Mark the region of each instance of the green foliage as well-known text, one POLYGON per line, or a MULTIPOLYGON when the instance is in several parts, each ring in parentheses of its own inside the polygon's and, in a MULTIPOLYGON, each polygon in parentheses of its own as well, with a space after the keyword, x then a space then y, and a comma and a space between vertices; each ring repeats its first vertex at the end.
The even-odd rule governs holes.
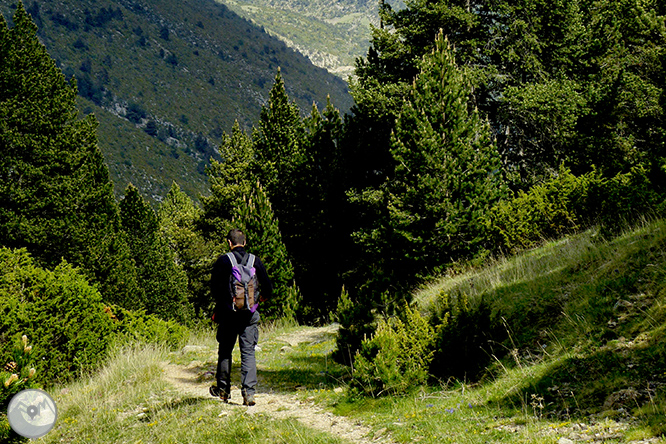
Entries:
POLYGON ((268 104, 262 108, 258 124, 253 136, 255 158, 252 166, 257 178, 266 189, 267 194, 276 208, 276 214, 292 231, 299 214, 292 214, 300 207, 297 203, 298 193, 297 186, 302 184, 301 169, 305 161, 306 151, 306 135, 305 126, 300 116, 300 111, 295 102, 291 102, 286 92, 284 81, 280 70, 278 70, 273 87, 270 92, 268 104))
POLYGON ((68 380, 76 376, 82 370, 92 368, 104 354, 112 331, 112 322, 105 313, 101 295, 75 268, 63 261, 52 272, 39 267, 25 250, 12 250, 4 248, 0 251, 0 341, 3 345, 0 361, 8 361, 12 339, 29 331, 33 345, 32 356, 37 373, 35 379, 39 383, 49 383, 68 380))
MULTIPOLYGON (((283 188, 288 178, 281 176, 277 179, 277 168, 284 168, 288 162, 277 165, 265 152, 262 163, 257 157, 259 152, 257 146, 266 147, 273 138, 280 138, 284 128, 278 124, 274 126, 267 123, 261 136, 255 135, 261 142, 251 139, 235 123, 231 134, 223 137, 224 142, 221 149, 224 162, 214 162, 208 171, 211 195, 203 199, 204 212, 199 224, 206 236, 221 245, 226 245, 226 235, 231 228, 241 228, 246 233, 248 240, 248 249, 261 258, 274 285, 274 297, 261 303, 261 308, 265 321, 285 317, 293 317, 300 302, 300 294, 294 282, 294 269, 282 238, 281 230, 270 200, 262 185, 253 173, 254 169, 263 165, 275 175, 271 183, 277 187, 277 180, 283 188)), ((278 101, 286 96, 279 72, 274 90, 282 91, 282 95, 274 91, 278 101)), ((291 117, 302 124, 296 106, 291 104, 289 109, 297 113, 291 117)), ((289 192, 283 189, 278 195, 284 198, 289 192)))
POLYGON ((354 369, 349 388, 354 392, 368 396, 404 395, 427 382, 429 366, 433 356, 434 330, 429 324, 426 318, 422 317, 418 311, 406 306, 400 317, 380 320, 376 330, 371 338, 364 340, 354 362, 354 369))
POLYGON ((187 322, 191 319, 192 311, 188 301, 187 284, 187 278, 182 268, 175 262, 173 254, 161 234, 157 217, 154 210, 144 201, 136 188, 130 185, 126 190, 124 198, 120 203, 120 215, 123 229, 127 235, 128 241, 137 270, 141 292, 137 294, 135 299, 122 301, 122 305, 126 308, 136 310, 144 309, 149 313, 155 314, 166 320, 171 319, 181 322, 187 322))
POLYGON ((516 174, 513 178, 516 187, 529 186, 564 163, 577 175, 586 174, 594 164, 607 178, 641 165, 650 173, 653 184, 664 180, 658 164, 664 156, 665 127, 662 95, 664 85, 663 56, 666 40, 663 4, 655 0, 599 1, 593 5, 577 0, 550 2, 544 0, 494 1, 437 0, 433 2, 407 1, 404 9, 380 8, 382 26, 372 29, 371 45, 366 58, 358 61, 356 70, 359 80, 352 88, 356 102, 353 118, 371 133, 363 144, 381 143, 374 150, 385 154, 390 148, 387 139, 394 126, 390 117, 396 115, 399 107, 361 107, 358 99, 374 93, 379 83, 384 90, 402 87, 417 75, 419 59, 435 46, 433 38, 441 30, 455 46, 457 63, 468 71, 474 87, 473 101, 488 120, 498 140, 497 146, 506 165, 516 174))
POLYGON ((51 271, 40 268, 25 250, 13 250, 1 248, 0 256, 0 362, 15 362, 22 378, 24 373, 30 373, 30 361, 36 371, 30 378, 35 384, 48 386, 80 376, 81 372, 95 369, 105 357, 110 345, 128 341, 178 346, 188 334, 186 328, 173 321, 165 321, 141 311, 134 312, 115 306, 107 306, 99 293, 78 270, 64 262, 51 271), (17 354, 13 342, 24 332, 30 332, 32 348, 20 347, 29 352, 28 356, 17 354))
POLYGON ((441 293, 437 296, 436 308, 432 314, 431 323, 438 326, 435 343, 435 350, 431 367, 433 375, 444 379, 452 377, 462 380, 477 380, 486 370, 491 361, 492 344, 505 339, 505 332, 490 323, 490 310, 486 301, 482 298, 475 298, 470 304, 470 298, 461 288, 451 294, 441 293))
POLYGON ((333 319, 340 324, 340 328, 336 337, 336 349, 333 356, 336 361, 350 365, 352 364, 358 350, 360 350, 363 340, 371 336, 376 327, 374 323, 375 317, 374 307, 368 300, 362 299, 353 300, 345 288, 343 288, 338 302, 337 308, 333 315, 333 319))
POLYGON ((121 345, 126 343, 133 344, 159 344, 174 348, 181 346, 188 336, 189 332, 186 327, 172 320, 164 320, 140 310, 134 310, 130 311, 118 306, 106 306, 103 311, 113 320, 113 326, 114 342, 121 345))
POLYGON ((202 217, 203 211, 182 191, 178 185, 174 182, 171 189, 158 208, 158 216, 161 235, 167 240, 177 266, 182 267, 187 276, 188 288, 190 300, 199 318, 208 318, 206 314, 211 312, 209 293, 208 289, 211 269, 216 256, 216 250, 214 242, 206 240, 197 226, 202 217))
POLYGON ((562 167, 557 175, 542 184, 533 187, 527 192, 520 192, 512 199, 499 202, 493 210, 487 226, 492 245, 499 250, 511 252, 534 247, 545 239, 553 239, 569 234, 598 223, 610 231, 616 230, 632 219, 648 214, 656 209, 660 200, 644 169, 636 168, 625 174, 620 174, 610 179, 604 177, 597 169, 576 178, 568 169, 562 167))
POLYGON ((271 320, 284 317, 292 318, 300 308, 301 297, 294 281, 294 270, 287 253, 276 218, 274 214, 269 199, 258 181, 250 197, 245 199, 243 203, 237 210, 237 216, 233 221, 237 226, 244 230, 248 239, 248 249, 261 258, 274 287, 273 297, 261 303, 261 310, 264 320, 271 320))
POLYGON ((413 285, 413 279, 427 275, 437 267, 472 255, 478 251, 484 236, 484 224, 490 207, 500 199, 505 192, 498 153, 490 137, 488 125, 480 120, 477 111, 468 109, 469 86, 453 61, 453 51, 440 33, 434 52, 423 59, 421 69, 403 106, 391 137, 391 153, 393 160, 393 168, 378 189, 366 188, 355 201, 366 205, 377 215, 371 228, 357 231, 353 236, 366 252, 365 263, 378 265, 373 270, 368 264, 365 268, 373 273, 369 278, 375 295, 387 289, 386 284, 396 289, 406 284, 413 285))
POLYGON ((199 222, 201 229, 206 236, 221 245, 226 244, 226 235, 232 227, 229 222, 237 213, 238 209, 243 203, 243 195, 248 197, 255 183, 251 173, 255 151, 252 139, 241 129, 239 123, 235 122, 230 135, 224 134, 220 150, 223 160, 218 162, 213 160, 207 172, 209 181, 210 195, 202 197, 204 215, 199 222))
POLYGON ((0 20, 1 35, 0 58, 0 184, 0 245, 16 248, 27 248, 41 263, 53 267, 63 259, 82 268, 100 287, 103 294, 122 298, 131 295, 136 289, 133 274, 122 237, 117 231, 119 222, 113 190, 103 158, 98 146, 95 132, 97 125, 93 115, 83 119, 77 118, 75 82, 69 83, 36 36, 36 27, 20 3, 13 18, 14 26, 10 29, 0 20))

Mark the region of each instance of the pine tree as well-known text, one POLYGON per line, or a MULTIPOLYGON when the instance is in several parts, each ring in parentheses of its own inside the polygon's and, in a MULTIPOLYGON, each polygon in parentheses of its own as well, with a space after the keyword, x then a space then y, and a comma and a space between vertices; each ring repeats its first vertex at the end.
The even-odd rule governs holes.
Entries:
POLYGON ((424 57, 419 74, 413 84, 409 99, 405 101, 391 137, 391 152, 394 163, 394 172, 380 187, 365 194, 364 200, 379 216, 371 230, 357 232, 356 236, 364 247, 372 264, 376 267, 374 279, 380 292, 388 289, 386 283, 399 288, 420 275, 427 275, 438 267, 472 255, 480 249, 486 215, 489 209, 505 193, 499 156, 491 138, 488 124, 480 119, 477 110, 468 108, 470 89, 454 62, 453 52, 440 32, 432 54, 424 57))
POLYGON ((127 235, 128 240, 137 269, 142 296, 139 306, 131 308, 138 309, 144 309, 149 313, 154 313, 164 319, 171 319, 181 322, 188 322, 191 318, 191 309, 188 303, 187 284, 187 279, 183 270, 175 262, 174 257, 160 231, 157 217, 154 211, 143 199, 136 188, 131 184, 125 189, 125 194, 120 203, 120 213, 123 229, 127 235))
POLYGON ((200 227, 205 234, 220 245, 226 245, 226 235, 231 228, 230 221, 237 213, 238 208, 242 203, 243 196, 249 195, 253 186, 252 169, 254 154, 254 145, 250 138, 240 127, 236 121, 230 135, 224 134, 220 149, 222 161, 211 160, 211 165, 207 171, 209 181, 210 195, 202 197, 204 214, 200 221, 200 227))
POLYGON ((287 191, 292 189, 293 180, 305 159, 305 128, 297 105, 289 100, 279 68, 273 86, 270 92, 267 106, 262 107, 257 128, 253 134, 255 157, 254 168, 257 173, 259 180, 263 183, 270 198, 274 200, 274 204, 279 201, 285 208, 280 207, 279 211, 286 210, 290 203, 287 191))
POLYGON ((252 169, 256 178, 262 183, 280 222, 285 241, 291 250, 297 250, 303 233, 302 226, 303 222, 301 193, 305 191, 305 174, 303 167, 306 157, 306 129, 297 105, 289 100, 279 68, 273 86, 270 92, 268 104, 262 107, 257 128, 253 133, 254 151, 255 155, 252 169))
POLYGON ((234 224, 244 230, 248 239, 248 250, 260 257, 264 264, 274 286, 274 294, 272 299, 262 303, 262 314, 265 319, 276 319, 282 317, 293 317, 300 302, 300 294, 294 281, 294 270, 282 238, 278 223, 267 195, 258 181, 249 198, 245 197, 238 215, 234 220, 234 224))
POLYGON ((136 282, 126 244, 118 231, 119 226, 118 211, 107 169, 97 143, 96 132, 97 122, 92 115, 79 120, 76 105, 76 85, 67 81, 36 36, 37 29, 20 2, 13 18, 14 25, 10 30, 0 16, 0 244, 12 248, 25 247, 45 266, 53 267, 63 259, 84 269, 89 278, 98 283, 105 298, 111 301, 122 300, 134 294, 136 282))
POLYGON ((216 250, 213 242, 205 240, 197 225, 202 216, 202 210, 196 206, 190 197, 174 182, 169 192, 161 203, 158 209, 158 216, 161 234, 167 241, 177 265, 183 268, 187 276, 190 300, 200 319, 212 311, 212 303, 209 293, 209 283, 212 264, 216 258, 216 250))

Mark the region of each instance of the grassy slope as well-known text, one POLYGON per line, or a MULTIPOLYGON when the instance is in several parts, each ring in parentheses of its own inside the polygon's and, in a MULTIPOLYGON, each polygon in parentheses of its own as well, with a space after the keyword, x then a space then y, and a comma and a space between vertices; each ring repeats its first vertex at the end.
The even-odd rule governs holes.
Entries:
MULTIPOLYGON (((502 346, 516 353, 499 354, 480 383, 470 384, 453 380, 421 389, 415 394, 399 398, 352 400, 334 387, 344 386, 349 370, 330 361, 333 339, 295 346, 286 358, 277 337, 295 329, 264 329, 261 335, 260 375, 265 384, 279 391, 299 389, 300 396, 372 427, 374 437, 405 443, 554 443, 564 438, 577 442, 665 442, 653 436, 664 433, 666 373, 663 330, 666 317, 666 222, 659 221, 607 241, 592 231, 556 242, 515 257, 500 260, 489 266, 438 281, 416 295, 422 306, 433 311, 440 294, 467 295, 472 308, 483 297, 511 334, 502 346)), ((165 359, 184 365, 196 360, 209 366, 215 362, 215 340, 211 331, 192 337, 190 343, 202 345, 209 351, 193 355, 171 354, 150 349, 130 350, 115 358, 107 369, 56 397, 62 412, 57 430, 47 436, 45 442, 75 441, 96 442, 219 442, 226 439, 236 442, 340 442, 335 438, 305 428, 294 420, 276 420, 263 416, 259 422, 239 411, 238 415, 220 416, 213 403, 181 397, 161 381, 158 362, 165 359)))

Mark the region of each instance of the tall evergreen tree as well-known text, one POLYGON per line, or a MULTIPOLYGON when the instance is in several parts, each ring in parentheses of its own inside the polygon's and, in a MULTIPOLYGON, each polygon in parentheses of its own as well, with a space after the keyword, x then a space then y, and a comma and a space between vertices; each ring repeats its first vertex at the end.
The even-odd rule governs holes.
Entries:
POLYGON ((279 68, 273 86, 270 92, 268 104, 262 107, 258 124, 253 134, 254 152, 253 172, 264 188, 273 206, 276 215, 280 222, 285 241, 292 254, 299 249, 302 242, 304 220, 302 216, 301 194, 304 190, 306 177, 303 168, 306 158, 307 141, 306 136, 306 128, 297 105, 289 100, 279 68))
POLYGON ((127 235, 129 243, 137 270, 142 297, 139 306, 132 308, 139 309, 144 309, 149 313, 154 313, 164 319, 171 319, 181 322, 188 322, 191 318, 191 309, 188 302, 187 287, 187 280, 182 268, 177 265, 165 239, 161 236, 157 217, 154 211, 143 199, 136 188, 131 184, 125 189, 125 194, 120 203, 120 213, 123 229, 127 235))
POLYGON ((228 222, 237 214, 238 208, 242 203, 243 196, 249 196, 255 181, 252 170, 255 154, 253 140, 241 129, 239 124, 235 121, 230 135, 224 134, 220 146, 221 162, 213 159, 207 172, 210 190, 210 195, 202 197, 204 216, 201 220, 201 228, 205 234, 224 246, 226 242, 225 237, 231 227, 228 222))
POLYGON ((213 307, 209 295, 209 283, 211 267, 216 257, 216 250, 214 242, 206 240, 197 225, 201 218, 203 213, 186 193, 174 182, 169 192, 161 203, 158 209, 158 216, 161 233, 168 243, 177 265, 183 268, 188 278, 188 291, 190 300, 200 318, 205 317, 210 313, 213 307))
POLYGON ((55 266, 63 258, 83 269, 99 286, 106 300, 119 301, 134 294, 136 282, 126 244, 119 232, 118 211, 107 169, 97 143, 96 134, 97 123, 93 115, 79 120, 76 105, 76 84, 67 82, 36 36, 37 28, 19 2, 13 20, 14 25, 10 30, 0 16, 0 244, 9 247, 25 247, 46 266, 55 266))
POLYGON ((288 211, 295 203, 289 191, 293 191, 294 178, 298 176, 300 167, 305 159, 305 128, 297 105, 289 100, 279 68, 273 86, 270 92, 268 104, 262 107, 258 124, 253 136, 255 155, 254 168, 260 181, 265 187, 267 193, 276 207, 278 214, 288 211))
POLYGON ((261 185, 258 181, 250 196, 243 199, 244 204, 240 206, 238 215, 233 221, 235 226, 242 227, 248 238, 248 249, 261 258, 274 286, 274 294, 273 298, 262 303, 262 313, 265 319, 276 319, 282 317, 294 317, 300 301, 300 295, 294 280, 294 270, 283 242, 280 230, 270 202, 261 185))
POLYGON ((487 123, 481 120, 476 109, 469 109, 470 87, 455 64, 452 50, 441 33, 436 40, 436 46, 432 53, 423 59, 420 72, 414 82, 408 99, 403 106, 391 139, 391 152, 394 164, 393 172, 381 186, 366 193, 358 199, 373 207, 377 217, 373 229, 356 232, 356 237, 368 254, 370 263, 374 265, 375 292, 389 289, 382 282, 398 288, 451 262, 475 254, 481 246, 486 215, 491 206, 505 193, 500 160, 487 123))
POLYGON ((256 166, 255 145, 236 122, 230 135, 225 134, 220 148, 222 161, 218 162, 213 160, 208 172, 211 195, 202 198, 204 210, 199 225, 208 238, 216 243, 215 253, 218 255, 226 251, 226 235, 231 228, 241 228, 247 233, 249 250, 261 257, 274 284, 275 290, 275 297, 261 305, 264 319, 275 319, 279 317, 294 315, 298 294, 294 281, 294 269, 282 239, 281 232, 268 195, 260 185, 254 173, 256 166))

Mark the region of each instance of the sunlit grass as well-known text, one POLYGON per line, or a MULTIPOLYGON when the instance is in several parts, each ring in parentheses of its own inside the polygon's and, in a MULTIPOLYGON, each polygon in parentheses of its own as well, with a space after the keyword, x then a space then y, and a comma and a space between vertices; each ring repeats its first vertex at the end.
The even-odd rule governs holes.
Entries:
MULTIPOLYGON (((201 443, 220 442, 249 443, 340 443, 345 441, 330 435, 306 428, 296 420, 280 420, 255 414, 242 407, 230 413, 222 410, 218 401, 212 398, 183 395, 162 378, 163 362, 175 359, 180 360, 185 354, 190 358, 211 358, 211 345, 215 339, 213 331, 201 330, 191 335, 190 344, 196 346, 191 353, 171 352, 163 348, 147 346, 119 349, 99 372, 74 384, 53 390, 59 416, 56 427, 43 438, 43 442, 124 443, 201 443)), ((325 381, 327 377, 320 372, 317 365, 311 366, 304 358, 318 355, 316 350, 304 350, 289 359, 293 362, 301 362, 301 371, 320 379, 310 382, 312 386, 319 386, 319 380, 325 381)), ((280 328, 273 325, 267 336, 281 334, 280 328)), ((289 381, 292 385, 305 383, 293 376, 289 381)), ((297 375, 298 368, 294 368, 281 376, 297 375)), ((263 371, 275 371, 271 368, 263 371)))
MULTIPOLYGON (((307 403, 313 402, 353 423, 359 422, 372 430, 369 439, 403 443, 558 443, 562 437, 577 442, 664 442, 666 405, 663 389, 655 385, 646 402, 619 409, 601 406, 608 391, 619 392, 635 377, 665 383, 666 371, 661 360, 666 317, 663 285, 666 224, 659 222, 628 232, 612 240, 603 240, 593 231, 547 245, 514 258, 498 259, 490 268, 474 269, 431 285, 416 297, 424 304, 443 292, 468 292, 473 297, 492 290, 505 299, 495 301, 506 308, 519 299, 509 291, 514 287, 523 291, 538 280, 540 289, 549 285, 566 286, 565 290, 575 295, 569 306, 562 306, 561 328, 552 327, 539 350, 520 349, 492 362, 481 380, 474 383, 452 379, 418 388, 404 396, 377 398, 351 398, 346 389, 352 370, 331 360, 335 344, 334 328, 325 331, 288 322, 265 323, 261 328, 257 358, 261 391, 288 396, 307 403), (632 296, 628 289, 636 291, 638 312, 616 312, 617 331, 626 332, 626 336, 594 338, 594 331, 608 322, 606 305, 632 296), (596 294, 599 288, 616 296, 605 299, 596 294)), ((188 350, 170 351, 163 347, 137 346, 118 350, 101 371, 53 393, 60 413, 56 427, 42 442, 127 443, 143 442, 326 443, 346 442, 336 436, 307 428, 295 419, 280 420, 262 415, 248 415, 245 407, 223 412, 218 402, 209 398, 184 395, 164 380, 161 372, 165 361, 184 366, 195 364, 200 373, 214 369, 218 354, 214 326, 203 326, 190 333, 188 350)), ((235 374, 239 357, 237 347, 234 353, 235 374)))

